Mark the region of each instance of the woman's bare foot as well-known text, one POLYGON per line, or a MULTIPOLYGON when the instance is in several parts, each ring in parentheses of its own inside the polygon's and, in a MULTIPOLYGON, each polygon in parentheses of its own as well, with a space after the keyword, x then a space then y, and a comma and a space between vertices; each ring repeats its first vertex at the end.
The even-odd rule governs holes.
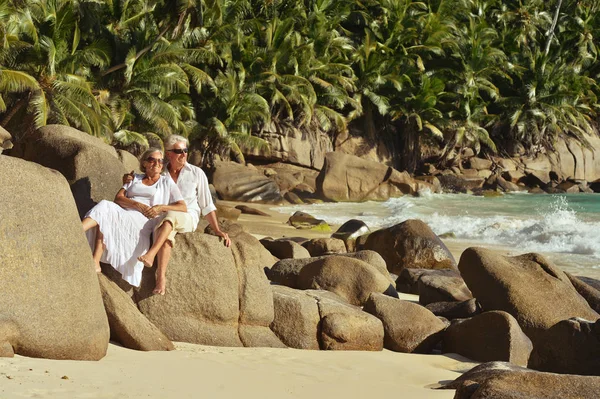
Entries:
POLYGON ((161 275, 157 273, 156 276, 156 285, 153 291, 154 294, 165 295, 166 289, 166 277, 161 275))
POLYGON ((154 257, 149 257, 148 254, 144 254, 146 255, 139 256, 137 259, 144 264, 145 267, 152 267, 154 262, 154 257))

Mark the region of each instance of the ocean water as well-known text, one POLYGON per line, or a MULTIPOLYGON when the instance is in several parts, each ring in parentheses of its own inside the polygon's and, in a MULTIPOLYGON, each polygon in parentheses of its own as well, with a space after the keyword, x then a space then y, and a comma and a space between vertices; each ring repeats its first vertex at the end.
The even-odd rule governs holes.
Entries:
POLYGON ((387 227, 409 219, 422 219, 437 234, 452 233, 455 238, 445 240, 467 241, 475 245, 501 247, 513 254, 532 252, 542 253, 560 267, 576 274, 600 278, 600 194, 564 194, 558 195, 508 194, 498 197, 485 197, 462 194, 432 194, 426 193, 419 197, 404 197, 391 199, 385 202, 343 203, 327 203, 307 206, 299 205, 276 208, 278 212, 291 213, 300 209, 334 224, 341 224, 352 218, 361 219, 372 229, 387 227))

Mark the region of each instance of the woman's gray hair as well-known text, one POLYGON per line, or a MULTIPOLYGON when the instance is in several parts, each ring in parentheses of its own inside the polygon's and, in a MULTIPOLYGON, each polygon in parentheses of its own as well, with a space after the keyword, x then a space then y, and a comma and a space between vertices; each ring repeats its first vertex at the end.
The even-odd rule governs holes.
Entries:
POLYGON ((155 152, 160 152, 161 154, 161 158, 165 159, 164 158, 164 153, 162 149, 155 147, 151 147, 145 151, 141 156, 139 159, 140 169, 143 173, 145 170, 144 163, 150 154, 154 153, 155 152))
POLYGON ((164 140, 164 144, 165 150, 170 150, 177 143, 181 142, 185 142, 186 146, 189 146, 189 142, 188 139, 182 136, 173 134, 169 136, 164 140))

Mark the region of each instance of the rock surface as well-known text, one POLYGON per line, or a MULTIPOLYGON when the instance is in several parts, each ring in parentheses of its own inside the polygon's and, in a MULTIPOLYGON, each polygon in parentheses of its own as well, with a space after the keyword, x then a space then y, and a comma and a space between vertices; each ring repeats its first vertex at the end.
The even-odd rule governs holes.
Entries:
POLYGON ((269 214, 252 207, 245 205, 237 205, 235 208, 240 210, 242 214, 249 214, 261 216, 265 216, 269 217, 272 215, 269 215, 269 214))
MULTIPOLYGON (((588 364, 588 354, 568 346, 569 342, 566 336, 557 341, 558 331, 548 331, 559 322, 576 317, 594 322, 600 317, 577 292, 564 272, 559 269, 539 254, 528 254, 512 257, 506 257, 482 248, 468 248, 463 252, 459 265, 459 270, 469 288, 485 310, 503 310, 515 317, 523 330, 533 342, 534 347, 528 366, 536 369, 566 372, 571 372, 567 367, 573 364, 569 360, 574 352, 579 357, 579 364, 588 364), (560 353, 555 353, 554 348, 557 344, 561 348, 560 353), (556 357, 562 354, 568 358, 556 357)), ((595 342, 588 341, 590 354, 595 353, 600 346, 597 337, 595 342)))
POLYGON ((279 188, 274 181, 264 176, 260 171, 232 162, 218 162, 215 166, 215 170, 212 177, 212 181, 219 196, 224 200, 266 203, 281 203, 283 200, 279 188))
POLYGON ((393 197, 397 197, 407 194, 413 194, 417 192, 417 183, 405 172, 400 172, 388 166, 354 156, 337 152, 331 152, 325 155, 325 162, 317 179, 317 194, 324 199, 341 202, 346 201, 357 202, 371 200, 383 201, 393 197))
POLYGON ((326 350, 350 350, 379 351, 383 350, 384 331, 382 322, 376 317, 368 313, 364 312, 358 307, 347 304, 342 299, 327 295, 322 292, 311 290, 309 295, 313 295, 317 300, 321 321, 320 335, 321 349, 326 350))
POLYGON ((440 320, 427 309, 419 305, 410 302, 397 299, 374 292, 370 296, 364 306, 363 310, 379 318, 383 323, 385 334, 384 347, 393 351, 409 353, 430 353, 435 346, 441 339, 441 334, 447 325, 440 320))
POLYGON ((333 238, 317 238, 306 241, 303 245, 309 252, 311 257, 321 256, 327 254, 331 254, 346 253, 346 247, 343 241, 339 239, 333 238))
POLYGON ((270 327, 283 343, 289 347, 300 349, 309 349, 316 350, 320 349, 318 340, 319 332, 320 315, 316 299, 308 295, 303 291, 298 290, 283 286, 273 285, 271 287, 273 292, 274 306, 274 319, 270 327))
POLYGON ((330 256, 343 256, 360 260, 365 262, 376 268, 383 276, 387 278, 392 285, 394 282, 387 271, 385 262, 381 256, 375 252, 366 250, 353 253, 330 255, 300 259, 284 259, 277 262, 265 271, 269 279, 274 282, 294 288, 299 288, 298 281, 298 277, 302 269, 307 265, 330 256))
POLYGON ((102 274, 98 275, 103 300, 109 323, 111 339, 118 342, 126 348, 145 351, 167 351, 175 349, 173 343, 155 326, 142 314, 128 295, 115 283, 102 274))
POLYGON ((139 308, 152 322, 172 340, 216 346, 284 346, 269 329, 274 316, 273 297, 269 283, 264 275, 263 268, 272 262, 273 258, 256 239, 242 230, 238 225, 233 224, 228 227, 221 225, 229 233, 233 243, 231 248, 226 248, 220 238, 198 232, 180 234, 167 271, 167 294, 163 296, 151 295, 154 284, 154 269, 146 269, 140 287, 135 296, 139 308))
POLYGON ((477 366, 443 387, 443 389, 457 389, 454 399, 587 399, 597 398, 600 391, 600 377, 555 374, 551 373, 539 372, 504 362, 489 362, 477 366))
POLYGON ((481 308, 477 303, 475 297, 469 300, 461 302, 437 302, 426 305, 426 308, 436 315, 451 320, 461 318, 469 318, 481 313, 481 308))
POLYGON ((501 311, 489 311, 469 319, 455 320, 443 333, 443 352, 456 353, 477 361, 507 361, 520 366, 526 367, 533 347, 529 338, 524 334, 515 318, 508 313, 501 311))
POLYGON ((16 158, 0 155, 0 262, 0 280, 3 284, 0 300, 0 346, 2 353, 53 359, 98 360, 106 354, 109 338, 109 328, 89 245, 82 230, 76 206, 65 178, 56 171, 16 158))
POLYGON ((459 302, 466 301, 472 298, 472 294, 467 287, 459 273, 454 270, 436 270, 437 273, 424 273, 418 280, 419 303, 425 305, 436 302, 443 302, 454 301, 459 302))
POLYGON ((351 304, 359 306, 364 304, 372 292, 383 293, 397 297, 397 293, 388 279, 377 268, 361 260, 340 256, 329 256, 304 266, 299 272, 297 281, 299 289, 320 289, 330 291, 335 293, 351 304))
POLYGON ((423 221, 411 219, 386 229, 382 229, 374 232, 369 235, 362 249, 377 251, 385 260, 389 271, 396 274, 400 274, 404 268, 445 269, 456 269, 456 262, 450 252, 440 239, 423 221))
POLYGON ((293 241, 285 239, 278 239, 274 240, 265 238, 265 239, 260 240, 260 243, 274 256, 280 259, 295 259, 310 258, 310 254, 308 250, 301 245, 293 241))
POLYGON ((262 162, 267 161, 280 161, 312 168, 320 170, 323 165, 324 157, 327 152, 332 151, 333 147, 331 140, 327 134, 321 131, 297 129, 290 126, 281 126, 271 123, 263 128, 261 131, 255 134, 264 140, 269 144, 269 148, 265 150, 260 149, 246 150, 245 155, 250 160, 255 159, 262 162))
POLYGON ((126 169, 120 160, 116 150, 99 139, 67 126, 55 125, 46 125, 26 136, 19 145, 18 150, 13 155, 59 171, 69 182, 81 218, 96 204, 102 200, 113 200, 116 194, 122 186, 122 176, 131 171, 126 169))

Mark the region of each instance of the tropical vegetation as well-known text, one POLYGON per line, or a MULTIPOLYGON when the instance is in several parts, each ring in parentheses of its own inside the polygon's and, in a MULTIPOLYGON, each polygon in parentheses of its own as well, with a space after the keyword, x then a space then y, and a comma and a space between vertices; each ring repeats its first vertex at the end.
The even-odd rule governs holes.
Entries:
POLYGON ((146 145, 175 132, 190 138, 207 154, 230 152, 240 159, 244 150, 267 145, 255 134, 265 127, 327 133, 333 138, 351 128, 371 140, 384 138, 395 143, 397 167, 413 172, 419 165, 423 144, 441 147, 442 161, 458 147, 469 146, 478 151, 497 152, 519 142, 528 153, 551 148, 559 136, 570 135, 586 144, 586 135, 596 133, 600 68, 599 64, 600 2, 595 0, 109 0, 0 0, 0 125, 14 133, 16 141, 32 129, 51 123, 69 125, 119 146, 146 145))

